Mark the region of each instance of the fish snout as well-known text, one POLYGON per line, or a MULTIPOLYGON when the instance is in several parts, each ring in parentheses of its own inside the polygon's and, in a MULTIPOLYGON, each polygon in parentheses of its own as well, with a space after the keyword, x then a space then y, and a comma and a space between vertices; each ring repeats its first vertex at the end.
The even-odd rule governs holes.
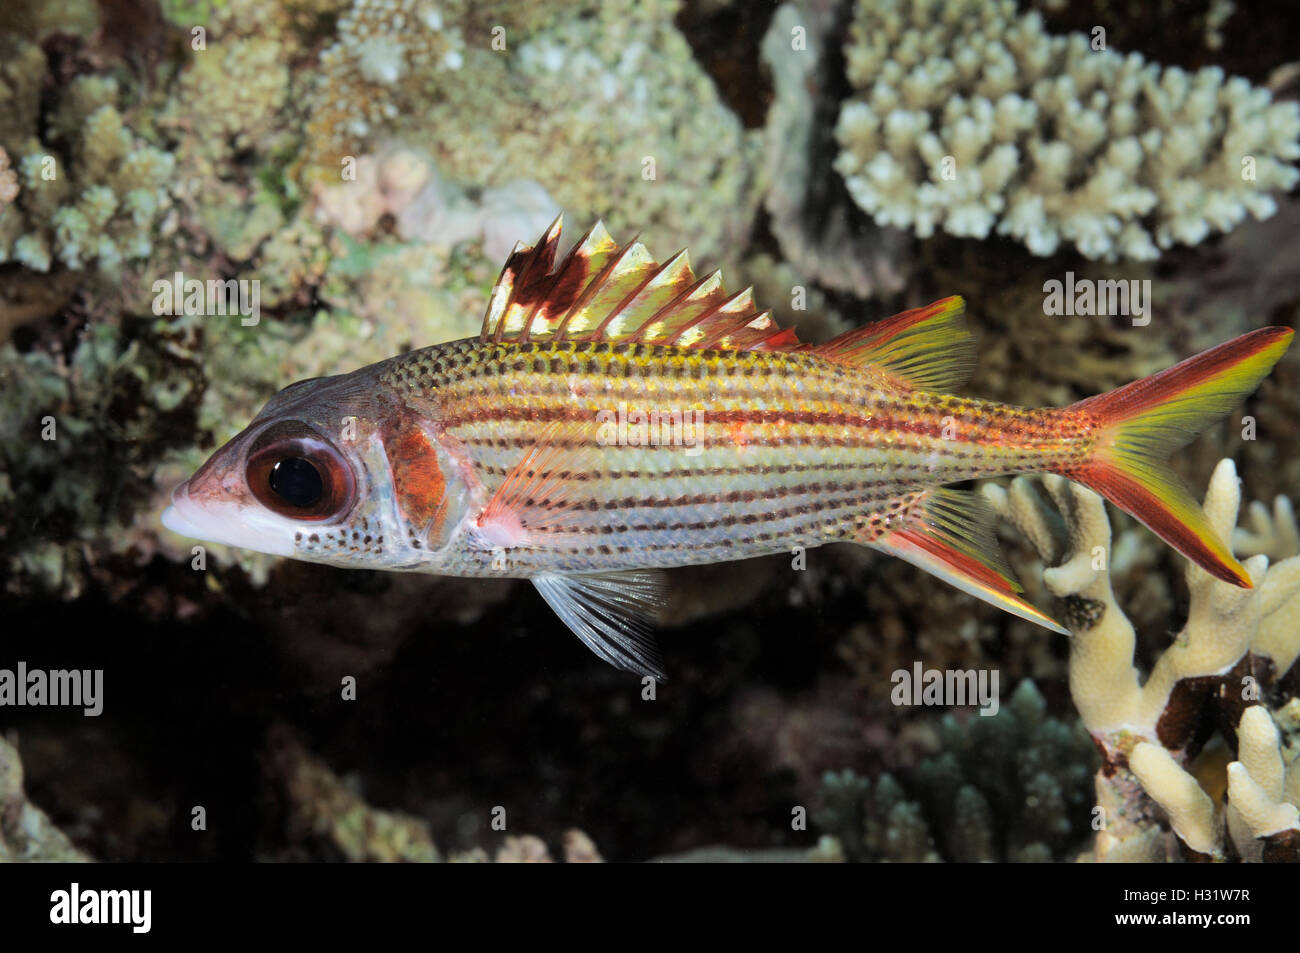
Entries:
POLYGON ((165 508, 161 516, 163 526, 179 535, 195 538, 203 538, 203 534, 195 518, 194 505, 189 496, 187 479, 175 487, 171 494, 171 504, 165 508))

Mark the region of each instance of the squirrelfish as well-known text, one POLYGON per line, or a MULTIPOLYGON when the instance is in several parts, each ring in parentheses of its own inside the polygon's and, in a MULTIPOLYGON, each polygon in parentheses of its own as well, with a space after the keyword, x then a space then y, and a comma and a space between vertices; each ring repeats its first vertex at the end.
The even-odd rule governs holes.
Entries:
POLYGON ((981 599, 1061 633, 1067 631, 1023 597, 994 540, 992 513, 981 497, 946 484, 1028 472, 1058 473, 1098 491, 1212 575, 1245 588, 1251 579, 1165 461, 1169 454, 1247 397, 1284 353, 1294 332, 1277 326, 1253 331, 1150 377, 1063 408, 1027 409, 953 395, 973 365, 973 340, 961 323, 962 299, 953 296, 812 346, 756 309, 750 290, 729 296, 717 271, 697 280, 684 251, 659 265, 638 241, 619 247, 599 223, 556 265, 561 223, 557 220, 535 246, 517 245, 494 288, 479 337, 425 347, 346 374, 292 383, 175 491, 162 522, 182 535, 337 566, 530 580, 570 629, 603 659, 630 671, 662 677, 663 668, 649 631, 666 567, 734 560, 841 541, 867 545, 905 559, 981 599))

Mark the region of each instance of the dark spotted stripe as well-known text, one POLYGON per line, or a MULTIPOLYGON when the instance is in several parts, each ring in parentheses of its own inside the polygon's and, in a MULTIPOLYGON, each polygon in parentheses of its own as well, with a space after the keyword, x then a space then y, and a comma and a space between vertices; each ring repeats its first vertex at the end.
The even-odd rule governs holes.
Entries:
MULTIPOLYGON (((896 480, 866 480, 846 483, 808 484, 786 488, 778 487, 763 491, 729 491, 718 493, 704 493, 670 499, 645 499, 633 497, 605 500, 593 498, 571 500, 570 509, 593 512, 601 509, 619 511, 642 509, 650 510, 777 502, 793 497, 803 496, 812 498, 839 495, 847 502, 802 506, 793 515, 814 512, 832 505, 858 505, 888 499, 897 494, 896 480), (885 492, 867 493, 874 488, 885 492)), ((621 531, 634 529, 646 531, 665 528, 665 524, 647 524, 643 526, 624 527, 621 531)), ((779 519, 783 510, 767 512, 767 518, 779 519)), ((600 532, 601 527, 583 527, 581 532, 600 532)), ((718 524, 716 520, 707 525, 691 526, 691 528, 706 529, 718 524)))

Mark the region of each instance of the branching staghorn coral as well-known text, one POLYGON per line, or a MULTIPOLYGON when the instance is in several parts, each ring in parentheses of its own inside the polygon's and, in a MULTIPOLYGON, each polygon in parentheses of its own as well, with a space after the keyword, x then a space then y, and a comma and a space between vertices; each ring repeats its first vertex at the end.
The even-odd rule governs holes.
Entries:
MULTIPOLYGON (((1286 758, 1276 720, 1264 706, 1252 706, 1245 710, 1237 727, 1239 760, 1229 763, 1227 771, 1228 783, 1227 828, 1233 844, 1245 860, 1294 859, 1300 852, 1300 777, 1300 755, 1294 751, 1286 758)), ((1284 717, 1288 718, 1292 737, 1298 727, 1294 700, 1284 717)))
POLYGON ((1300 554, 1300 529, 1293 506, 1288 498, 1278 495, 1271 511, 1260 501, 1251 502, 1249 509, 1250 528, 1239 527, 1234 533, 1234 547, 1247 555, 1263 554, 1275 562, 1300 554))
POLYGON ((858 92, 842 109, 835 133, 843 150, 836 164, 856 202, 880 223, 908 227, 924 238, 939 228, 956 235, 984 238, 995 231, 1023 242, 1034 254, 1049 255, 1066 242, 1091 259, 1152 259, 1175 244, 1196 245, 1212 233, 1231 230, 1249 214, 1260 220, 1276 211, 1271 192, 1287 192, 1300 177, 1292 161, 1300 156, 1300 104, 1270 104, 1270 94, 1213 66, 1192 74, 1093 47, 1088 36, 1048 36, 1037 13, 1018 15, 1013 0, 986 3, 981 0, 858 0, 846 54, 849 80, 858 92))
POLYGON ((1078 844, 1086 830, 1087 778, 1095 759, 1081 726, 1046 715, 1046 703, 1031 679, 1022 680, 998 714, 960 721, 949 713, 938 722, 940 750, 898 777, 885 773, 872 782, 849 771, 825 775, 814 820, 834 841, 818 848, 825 857, 858 861, 1047 861, 1061 858, 1078 844))
MULTIPOLYGON (((1007 489, 992 484, 983 490, 990 502, 1030 540, 1045 562, 1044 583, 1064 604, 1063 622, 1071 629, 1070 690, 1081 716, 1106 762, 1096 781, 1104 825, 1094 846, 1097 859, 1152 859, 1170 854, 1158 828, 1158 805, 1182 843, 1196 853, 1222 859, 1231 850, 1244 859, 1290 856, 1299 844, 1292 823, 1296 782, 1287 781, 1279 739, 1264 702, 1300 652, 1300 556, 1270 564, 1268 555, 1254 554, 1244 564, 1255 586, 1249 591, 1221 582, 1190 562, 1186 574, 1190 597, 1188 622, 1142 681, 1133 661, 1136 633, 1113 595, 1109 576, 1119 558, 1112 550, 1111 531, 1100 496, 1059 476, 1042 479, 1056 509, 1049 508, 1029 478, 1020 477, 1007 489), (1202 749, 1216 714, 1219 722, 1236 727, 1239 760, 1227 768, 1227 808, 1220 810, 1193 773, 1193 759, 1202 749)), ((1203 508, 1221 538, 1231 538, 1240 500, 1236 470, 1226 459, 1214 471, 1203 508)))

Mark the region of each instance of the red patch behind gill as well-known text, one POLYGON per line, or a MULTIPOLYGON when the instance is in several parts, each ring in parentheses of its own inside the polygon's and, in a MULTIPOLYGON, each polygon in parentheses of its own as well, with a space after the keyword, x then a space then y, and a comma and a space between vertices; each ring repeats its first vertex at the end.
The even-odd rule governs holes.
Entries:
POLYGON ((446 479, 439 465, 435 446, 423 429, 418 426, 400 424, 384 433, 383 442, 394 485, 394 495, 399 512, 423 540, 436 540, 441 537, 446 513, 446 479))

